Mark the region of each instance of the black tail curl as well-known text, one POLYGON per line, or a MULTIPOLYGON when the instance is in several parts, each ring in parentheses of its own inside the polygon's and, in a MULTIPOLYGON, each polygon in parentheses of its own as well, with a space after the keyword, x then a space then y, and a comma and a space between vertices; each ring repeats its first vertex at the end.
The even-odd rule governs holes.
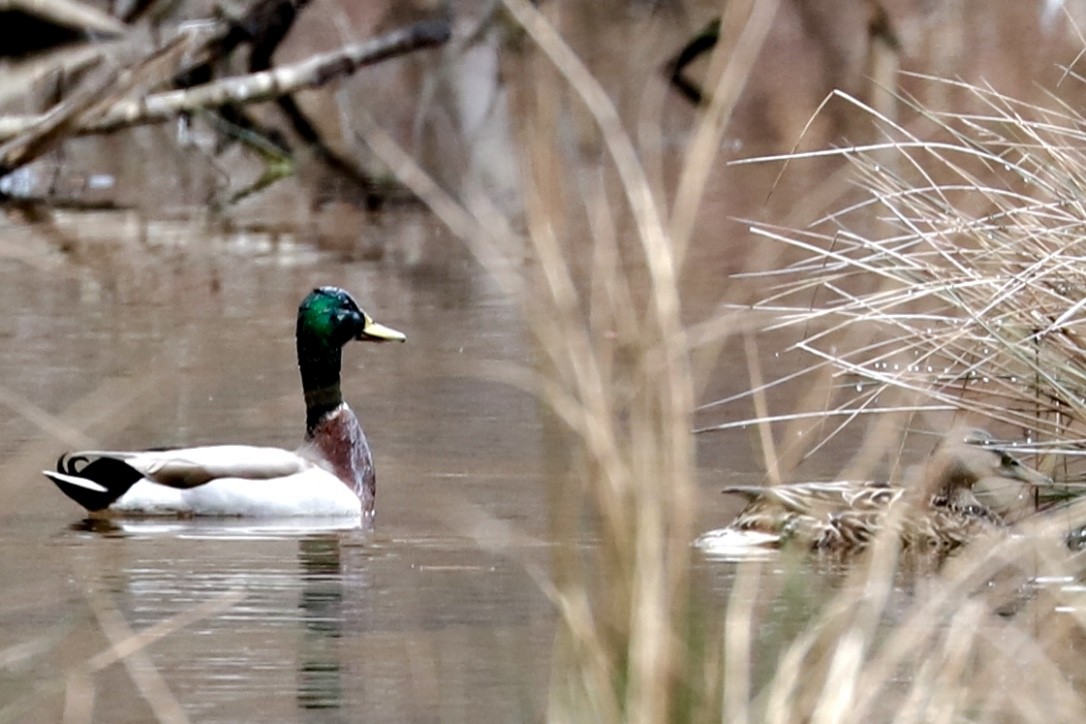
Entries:
POLYGON ((99 511, 105 509, 119 498, 144 476, 123 461, 114 458, 102 457, 91 460, 88 456, 75 454, 70 457, 65 453, 58 458, 57 469, 59 473, 89 481, 105 489, 98 490, 82 486, 64 479, 50 476, 50 478, 66 495, 89 511, 99 511))

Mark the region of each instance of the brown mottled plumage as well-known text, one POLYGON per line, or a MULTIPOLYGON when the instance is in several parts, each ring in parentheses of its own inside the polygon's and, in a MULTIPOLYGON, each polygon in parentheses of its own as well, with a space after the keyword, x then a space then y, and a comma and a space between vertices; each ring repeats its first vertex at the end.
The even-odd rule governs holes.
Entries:
POLYGON ((955 436, 944 442, 908 487, 871 482, 818 482, 760 487, 750 486, 726 488, 724 492, 744 495, 751 500, 727 528, 706 533, 697 542, 704 549, 740 547, 744 545, 773 546, 792 541, 815 550, 847 550, 864 548, 886 523, 889 511, 898 505, 908 506, 896 519, 903 545, 916 548, 948 550, 979 536, 1006 527, 1001 515, 981 503, 973 493, 973 485, 982 480, 999 479, 1035 485, 1051 484, 1051 479, 1019 463, 1013 456, 994 444, 990 435, 977 429, 961 437, 955 436))

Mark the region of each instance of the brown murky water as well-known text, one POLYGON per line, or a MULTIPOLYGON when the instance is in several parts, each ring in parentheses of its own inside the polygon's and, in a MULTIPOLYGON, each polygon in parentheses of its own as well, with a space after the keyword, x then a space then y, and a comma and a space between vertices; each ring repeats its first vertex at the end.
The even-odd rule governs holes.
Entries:
MULTIPOLYGON (((486 378, 479 368, 494 361, 531 364, 531 351, 517 300, 504 296, 464 249, 423 215, 408 214, 370 232, 392 251, 380 259, 356 259, 310 229, 220 232, 199 221, 150 222, 131 215, 88 215, 29 226, 14 218, 0 226, 3 318, 0 322, 0 471, 6 502, 0 514, 0 721, 57 721, 67 711, 91 712, 100 721, 145 721, 177 707, 195 721, 524 721, 543 717, 554 632, 554 611, 534 576, 549 569, 545 412, 531 395, 486 378), (344 391, 367 429, 379 471, 378 517, 373 531, 340 530, 318 521, 143 520, 93 525, 39 474, 62 450, 244 442, 294 447, 304 420, 293 342, 295 305, 311 287, 331 282, 350 290, 373 317, 407 333, 407 345, 347 347, 344 357, 344 391), (152 632, 122 664, 103 654, 138 632, 152 632)), ((737 503, 717 493, 722 481, 755 482, 764 479, 746 432, 702 438, 703 484, 700 529, 718 526, 737 503)), ((716 562, 704 568, 712 592, 727 593, 733 568, 716 562)), ((717 397, 744 381, 733 374, 705 393, 717 397)), ((743 366, 741 348, 725 349, 723 365, 743 366)))
MULTIPOLYGON (((0 385, 6 409, 0 423, 5 499, 0 556, 0 721, 59 720, 75 668, 112 644, 99 617, 118 612, 135 632, 185 614, 203 602, 222 600, 222 607, 145 647, 149 658, 186 714, 199 721, 313 720, 508 721, 538 718, 544 702, 552 633, 552 610, 527 570, 546 563, 544 499, 539 410, 531 396, 481 379, 475 369, 481 360, 525 361, 527 353, 514 301, 502 298, 460 248, 428 227, 414 229, 426 247, 425 264, 391 256, 381 261, 354 261, 291 236, 217 235, 191 224, 147 225, 140 236, 120 233, 107 243, 104 229, 142 225, 134 218, 99 219, 98 236, 69 226, 68 256, 96 259, 95 269, 64 260, 52 235, 5 223, 0 239, 23 250, 23 261, 3 260, 0 385), (133 522, 93 527, 82 525, 80 511, 37 474, 62 450, 75 446, 130 447, 236 441, 293 446, 300 437, 303 415, 292 340, 296 303, 309 288, 329 282, 350 289, 373 316, 407 332, 408 345, 350 347, 345 356, 345 394, 359 413, 376 452, 379 474, 378 524, 372 533, 222 521, 133 522), (500 554, 489 550, 487 526, 494 522, 514 528, 521 543, 503 541, 500 554)), ((93 675, 94 713, 101 721, 146 721, 153 712, 120 663, 93 675)))

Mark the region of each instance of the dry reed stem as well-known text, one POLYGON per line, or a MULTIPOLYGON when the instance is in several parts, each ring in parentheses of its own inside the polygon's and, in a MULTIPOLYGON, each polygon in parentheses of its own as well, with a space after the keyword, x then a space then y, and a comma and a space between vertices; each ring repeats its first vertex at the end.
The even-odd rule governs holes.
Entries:
MULTIPOLYGON (((97 448, 96 429, 108 422, 111 428, 123 427, 137 409, 146 412, 167 397, 163 392, 175 378, 167 373, 169 365, 162 364, 162 357, 155 356, 137 373, 128 376, 105 379, 58 414, 52 414, 12 391, 0 388, 0 402, 38 429, 43 434, 21 446, 17 452, 5 459, 2 468, 14 482, 9 488, 8 495, 16 498, 32 487, 37 489, 46 484, 40 476, 43 460, 53 460, 58 440, 77 449, 97 448)), ((19 514, 19 506, 9 506, 0 518, 19 514)))
POLYGON ((751 719, 750 701, 753 684, 750 671, 753 651, 753 634, 756 626, 754 605, 759 587, 766 573, 761 563, 750 563, 738 566, 735 582, 729 598, 725 619, 723 636, 721 637, 723 665, 722 680, 722 720, 736 724, 743 724, 751 719))
MULTIPOLYGON (((850 421, 874 414, 887 429, 892 415, 945 410, 972 413, 1079 445, 1086 422, 1086 346, 1078 338, 1084 312, 1081 239, 1086 213, 1081 198, 1085 120, 1063 106, 1055 110, 1016 102, 989 89, 963 86, 986 108, 983 114, 938 114, 911 104, 944 138, 922 139, 850 98, 884 127, 893 140, 840 150, 778 157, 789 162, 833 153, 848 159, 869 197, 803 230, 754 229, 758 235, 801 251, 798 262, 755 278, 779 282, 758 307, 779 317, 771 328, 799 330, 803 338, 792 348, 815 358, 797 375, 836 379, 834 412, 850 421), (893 169, 875 162, 889 151, 899 157, 893 169)), ((1080 564, 1069 558, 1062 542, 1068 531, 1086 520, 1086 504, 1022 525, 1017 536, 971 545, 922 582, 926 591, 900 612, 890 608, 900 545, 891 522, 834 597, 781 654, 773 675, 756 696, 766 721, 936 721, 981 720, 1068 721, 1083 718, 1086 702, 1068 678, 1079 667, 1072 642, 1086 637, 1081 597, 1065 589, 1038 590, 1044 579, 1077 580, 1080 564), (1024 609, 1015 614, 997 613, 1010 604, 1024 609)), ((772 380, 747 392, 758 412, 756 419, 707 426, 704 430, 809 419, 806 410, 769 417, 757 401, 781 381, 772 380)), ((869 452, 886 443, 887 430, 872 429, 863 440, 869 452)))
POLYGON ((0 712, 0 721, 18 721, 24 719, 44 696, 63 692, 65 699, 63 722, 92 721, 95 696, 94 674, 118 662, 123 662, 137 686, 159 721, 187 721, 187 717, 145 653, 146 648, 185 627, 212 616, 244 599, 246 593, 240 589, 228 591, 193 608, 137 632, 132 631, 112 602, 101 594, 88 592, 87 600, 110 644, 109 648, 69 669, 60 678, 45 682, 15 701, 7 702, 0 712))
POLYGON ((91 715, 94 695, 92 674, 119 661, 123 663, 141 695, 150 706, 157 722, 188 722, 188 717, 145 651, 146 647, 185 627, 223 611, 244 599, 246 594, 242 589, 235 589, 197 605, 191 609, 136 632, 132 631, 116 606, 102 594, 88 593, 87 600, 103 632, 111 644, 110 648, 91 658, 67 675, 65 721, 79 721, 91 715))
MULTIPOLYGON (((574 90, 598 125, 631 213, 651 282, 647 312, 636 339, 642 350, 641 368, 645 371, 651 395, 637 396, 628 410, 626 435, 622 435, 610 396, 613 385, 607 358, 597 358, 580 322, 580 302, 552 223, 565 213, 559 200, 538 190, 562 188, 562 179, 554 175, 548 148, 537 143, 527 205, 530 234, 553 313, 550 318, 565 344, 560 347, 542 345, 552 356, 557 375, 575 390, 586 411, 582 432, 598 512, 603 516, 605 545, 604 570, 623 581, 616 591, 604 592, 603 616, 610 610, 612 618, 595 624, 617 628, 612 655, 627 661, 619 694, 624 718, 634 721, 665 721, 676 702, 672 683, 680 671, 675 626, 684 613, 690 519, 692 458, 688 433, 693 400, 685 334, 680 320, 675 250, 664 231, 661 216, 634 148, 609 97, 540 13, 525 2, 511 0, 506 6, 574 90), (661 496, 662 480, 671 488, 668 496, 661 496)), ((574 702, 567 716, 579 710, 574 702)))
POLYGON ((762 379, 756 344, 752 335, 744 334, 744 343, 751 386, 755 414, 758 421, 757 429, 760 445, 765 463, 766 474, 770 485, 776 485, 781 483, 780 459, 773 437, 769 422, 770 418, 765 393, 765 386, 762 379))
MULTIPOLYGON (((1040 579, 1069 573, 1067 554, 1061 550, 1066 521, 1059 517, 1027 525, 1022 536, 972 545, 931 577, 920 581, 928 593, 918 593, 909 607, 898 614, 890 610, 899 546, 892 524, 879 536, 871 553, 854 564, 847 581, 801 634, 782 651, 771 680, 765 683, 755 699, 764 720, 784 722, 799 720, 845 722, 890 719, 897 721, 958 721, 966 712, 985 720, 1008 715, 1027 721, 1075 720, 1084 714, 1086 703, 1074 688, 1064 683, 1064 672, 1077 666, 1075 652, 1059 645, 1050 652, 1031 629, 1043 631, 1055 624, 1064 632, 1052 640, 1061 642, 1086 635, 1086 618, 1077 607, 1069 617, 1048 601, 1011 619, 996 614, 1001 598, 984 599, 987 582, 1008 575, 1007 594, 1018 598, 1026 575, 1040 579), (1017 677, 1011 685, 1005 682, 1007 675, 1017 677), (903 682, 903 672, 913 671, 903 682), (888 629, 886 618, 895 620, 888 629)), ((727 627, 743 625, 729 618, 727 627)))
POLYGON ((712 54, 707 76, 714 85, 708 95, 709 103, 695 127, 685 151, 681 175, 675 191, 669 229, 677 262, 681 266, 698 214, 703 196, 729 121, 771 28, 779 5, 778 0, 744 0, 725 4, 721 21, 722 36, 712 54))
POLYGON ((791 307, 788 326, 838 320, 804 342, 804 348, 841 370, 882 384, 929 392, 934 399, 1023 427, 1040 426, 1046 434, 1058 434, 1069 413, 1080 418, 1084 369, 1075 363, 1084 351, 1070 330, 1083 305, 1059 290, 1075 286, 1074 260, 1080 259, 1067 232, 1083 223, 1073 212, 1076 206, 1060 202, 1075 191, 1068 183, 1081 165, 1066 149, 1051 142, 1051 135, 1081 137, 1081 132, 1059 128, 1056 122, 1077 123, 1074 117, 1012 102, 985 89, 972 89, 992 110, 991 116, 931 116, 938 127, 953 137, 954 143, 907 140, 836 152, 850 157, 872 195, 870 200, 825 218, 839 227, 835 234, 781 234, 762 228, 758 233, 807 251, 810 257, 781 273, 815 272, 804 281, 786 282, 766 303, 781 308, 780 300, 818 288, 828 289, 831 299, 807 308, 791 307), (852 324, 897 328, 898 335, 882 337, 882 347, 840 354, 822 352, 815 344, 852 324), (877 203, 905 233, 873 240, 849 232, 843 222, 877 203), (920 185, 883 169, 864 156, 876 148, 891 148, 908 159, 921 178, 920 185), (896 353, 912 347, 919 355, 913 382, 906 375, 878 373, 896 353), (887 287, 876 293, 851 294, 842 283, 866 274, 885 279, 887 287), (955 197, 972 195, 998 210, 973 219, 955 206, 955 197), (974 160, 985 173, 1011 175, 1012 181, 986 185, 954 157, 974 160), (992 384, 985 396, 963 397, 956 387, 978 379, 992 384), (907 311, 924 303, 943 306, 945 313, 917 315, 907 311), (949 373, 943 381, 924 372, 937 359, 949 373), (959 177, 960 183, 937 182, 928 167, 959 177), (1029 143, 993 131, 1007 128, 1027 136, 1029 143), (1023 113, 1047 114, 1044 124, 1023 120, 1023 113), (1068 408, 1056 415, 1049 398, 1068 408), (969 238, 970 247, 950 243, 957 238, 969 238), (1030 155, 1056 160, 1056 164, 1040 163, 1030 155), (1053 424, 1038 416, 1064 418, 1053 424), (966 131, 950 126, 957 121, 966 131))
MULTIPOLYGON (((528 243, 537 263, 533 324, 546 370, 508 373, 545 400, 573 433, 581 459, 576 481, 561 482, 563 494, 581 482, 598 518, 600 564, 585 561, 573 548, 556 556, 555 583, 540 583, 556 603, 562 626, 556 649, 549 711, 552 720, 665 721, 677 711, 679 687, 713 672, 710 660, 691 666, 679 628, 688 614, 688 548, 690 449, 682 423, 692 416, 688 348, 733 330, 708 324, 693 335, 678 321, 676 238, 666 236, 658 206, 613 104, 535 8, 512 1, 509 8, 595 117, 620 180, 626 207, 610 205, 606 172, 578 174, 553 144, 559 95, 546 78, 535 87, 538 100, 524 171, 528 243), (632 282, 612 272, 624 259, 618 223, 629 207, 653 296, 642 314, 632 282), (583 209, 592 242, 586 281, 569 259, 570 205, 584 177, 583 209), (680 388, 657 391, 646 381, 680 388), (631 362, 630 340, 642 345, 631 362), (663 490, 661 479, 680 488, 663 490)), ((980 183, 981 173, 1002 168, 1005 156, 960 142, 929 142, 882 118, 903 139, 838 153, 899 152, 903 161, 893 173, 860 160, 855 167, 873 187, 873 199, 846 210, 857 215, 886 207, 897 230, 877 244, 848 228, 804 233, 763 229, 760 233, 808 253, 804 260, 777 272, 781 284, 765 308, 781 315, 779 325, 807 330, 795 349, 817 357, 805 371, 828 383, 807 397, 804 410, 759 419, 807 430, 816 414, 834 435, 845 425, 825 421, 826 409, 847 422, 882 414, 862 443, 855 467, 870 465, 885 448, 890 428, 907 427, 915 416, 952 410, 984 410, 1009 423, 1033 418, 1023 409, 992 411, 990 401, 961 402, 959 369, 943 380, 922 369, 905 372, 880 366, 899 360, 902 347, 925 365, 943 357, 964 369, 1000 381, 988 400, 1014 401, 1018 389, 1009 377, 1035 362, 1029 355, 981 353, 976 344, 1012 340, 1004 328, 1024 292, 1035 306, 1062 298, 1031 283, 1074 268, 1065 229, 1058 229, 1059 246, 1042 247, 1043 235, 1025 235, 1039 257, 1022 265, 1018 247, 1001 238, 961 254, 942 242, 1026 217, 1014 211, 1031 197, 1014 189, 980 183), (970 190, 998 210, 967 221, 954 207, 956 196, 970 190), (978 271, 991 259, 1011 259, 1016 273, 996 278, 978 271), (927 330, 954 321, 953 330, 939 336, 927 330), (871 342, 872 322, 889 331, 871 342), (818 304, 794 304, 804 294, 818 304)), ((1002 577, 1016 591, 1029 570, 1067 571, 1053 539, 1066 521, 1028 532, 1038 540, 983 541, 919 584, 927 590, 896 610, 899 544, 892 520, 866 557, 857 562, 841 589, 814 615, 803 632, 778 652, 761 651, 752 635, 762 616, 755 599, 771 579, 758 567, 741 567, 720 632, 720 678, 689 711, 711 712, 714 690, 728 719, 779 721, 955 720, 1006 715, 1032 721, 1070 720, 1083 715, 1082 697, 1061 675, 1076 663, 1057 649, 1049 649, 1028 629, 1052 623, 1070 636, 1086 633, 1082 615, 1067 621, 1041 606, 1014 618, 999 617, 997 596, 983 594, 989 581, 1002 577), (753 658, 776 656, 769 681, 753 680, 753 658), (1011 674, 1020 676, 1014 687, 1001 684, 1011 674)), ((471 212, 427 186, 430 202, 481 258, 498 261, 509 273, 507 224, 497 236, 471 212)), ((371 126, 365 138, 393 169, 413 167, 371 126)), ((1032 222, 1071 223, 1059 205, 1027 203, 1032 222)), ((1044 166, 1015 161, 1011 169, 1043 179, 1044 166)), ((669 228, 673 235, 694 214, 677 207, 669 228)), ((1037 377, 1069 389, 1068 381, 1040 369, 1037 377)), ((775 384, 754 382, 748 395, 757 399, 775 384)), ((1062 308, 1063 324, 1079 312, 1073 305, 1062 308)), ((842 226, 845 214, 835 213, 822 223, 842 226)), ((705 126, 698 138, 712 138, 719 128, 705 126)), ((1073 340, 1061 339, 1064 354, 1075 351, 1073 340)))
MULTIPOLYGON (((576 435, 584 451, 588 488, 601 518, 605 552, 604 570, 617 578, 615 592, 604 591, 605 601, 590 601, 583 577, 575 577, 573 586, 562 584, 556 594, 566 634, 557 658, 570 661, 566 675, 558 677, 567 696, 554 698, 553 716, 578 712, 600 721, 635 720, 664 721, 672 705, 680 655, 674 627, 682 619, 690 541, 692 452, 689 435, 692 400, 685 334, 679 316, 675 258, 658 210, 633 148, 608 97, 540 14, 525 2, 509 2, 509 9, 583 100, 601 128, 634 220, 651 283, 647 314, 638 314, 629 289, 608 269, 618 257, 608 202, 602 194, 589 199, 590 223, 595 240, 588 302, 581 298, 563 247, 562 199, 551 192, 562 187, 562 175, 569 172, 550 163, 556 158, 542 144, 529 149, 534 175, 524 187, 530 241, 538 266, 546 322, 532 326, 555 378, 528 376, 576 435), (613 397, 616 383, 628 372, 613 357, 619 348, 603 340, 611 330, 643 351, 633 370, 641 392, 622 404, 613 397)), ((443 216, 459 225, 454 231, 473 242, 476 224, 438 207, 443 216)), ((400 158, 392 168, 406 167, 400 158)))
MULTIPOLYGON (((142 650, 142 646, 128 644, 135 636, 116 607, 99 595, 90 594, 87 599, 101 629, 117 651, 110 651, 105 658, 111 662, 117 660, 123 662, 131 678, 143 698, 150 706, 156 720, 162 722, 189 722, 188 717, 151 660, 142 650)), ((91 659, 85 668, 69 676, 69 691, 75 690, 75 697, 66 691, 65 715, 71 713, 89 715, 91 711, 87 697, 90 672, 97 668, 95 659, 91 659)), ((93 694, 93 683, 89 693, 93 694)))
MULTIPOLYGON (((555 377, 524 369, 503 369, 500 376, 538 394, 585 445, 610 462, 601 495, 628 488, 621 465, 612 464, 621 460, 609 435, 609 400, 596 392, 602 387, 589 353, 591 344, 576 324, 564 323, 534 327, 542 348, 555 353, 551 361, 555 368, 565 372, 555 377), (564 383, 572 377, 572 388, 564 383)), ((583 589, 546 585, 564 623, 564 635, 560 635, 555 654, 555 680, 565 684, 552 688, 551 705, 553 711, 577 711, 598 721, 619 721, 622 704, 615 698, 613 685, 617 675, 610 647, 602 640, 595 607, 583 589)), ((367 117, 359 136, 384 163, 442 219, 510 293, 519 293, 523 285, 508 249, 519 247, 522 242, 506 223, 489 226, 477 216, 478 205, 470 210, 440 189, 396 143, 367 117)), ((533 243, 536 254, 541 258, 555 320, 571 311, 572 283, 548 228, 536 226, 533 243)), ((604 515, 617 513, 615 506, 599 505, 604 515)), ((605 527, 618 528, 617 519, 605 527)))

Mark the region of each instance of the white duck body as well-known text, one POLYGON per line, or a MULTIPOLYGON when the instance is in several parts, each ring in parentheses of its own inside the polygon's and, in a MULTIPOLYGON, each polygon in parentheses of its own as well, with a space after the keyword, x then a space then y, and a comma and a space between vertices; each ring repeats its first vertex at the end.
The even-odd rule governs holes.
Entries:
POLYGON ((243 478, 221 478, 194 489, 181 490, 164 486, 145 480, 139 482, 106 510, 112 513, 134 515, 162 515, 236 517, 362 517, 361 501, 344 485, 324 470, 314 468, 293 475, 259 482, 243 478))
MULTIPOLYGON (((144 476, 99 514, 266 517, 311 516, 359 518, 362 514, 362 501, 350 487, 328 470, 301 454, 277 448, 239 445, 220 445, 161 451, 137 452, 80 452, 74 457, 105 458, 121 461, 144 476)), ((78 476, 51 471, 46 474, 60 486, 80 486, 91 489, 98 484, 78 476)))

